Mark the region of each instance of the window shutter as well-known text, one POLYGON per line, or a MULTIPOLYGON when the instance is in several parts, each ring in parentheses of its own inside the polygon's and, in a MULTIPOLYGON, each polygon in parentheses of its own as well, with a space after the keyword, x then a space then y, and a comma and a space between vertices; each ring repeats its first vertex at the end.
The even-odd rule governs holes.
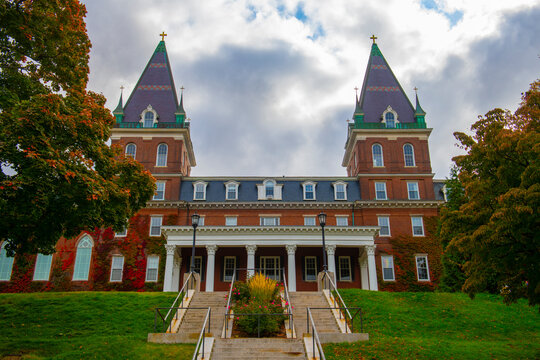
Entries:
POLYGON ((257 185, 258 191, 258 199, 261 200, 265 199, 265 189, 264 185, 257 185))
POLYGON ((274 199, 279 200, 283 199, 282 198, 282 185, 276 185, 274 189, 274 199))

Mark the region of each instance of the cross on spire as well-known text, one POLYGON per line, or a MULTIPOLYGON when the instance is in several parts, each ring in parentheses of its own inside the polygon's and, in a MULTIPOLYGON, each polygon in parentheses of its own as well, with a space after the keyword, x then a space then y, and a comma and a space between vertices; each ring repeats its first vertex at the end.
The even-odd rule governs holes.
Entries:
POLYGON ((120 87, 122 93, 124 89, 124 86, 122 85, 120 87))
POLYGON ((377 43, 375 41, 377 38, 374 34, 369 38, 373 40, 373 44, 377 43))
POLYGON ((417 95, 417 92, 418 88, 416 87, 414 87, 414 90, 417 95))
POLYGON ((181 90, 182 95, 185 88, 183 86, 180 88, 181 90))
POLYGON ((160 41, 164 41, 164 37, 168 35, 163 31, 161 34, 158 35, 162 37, 162 40, 160 41))

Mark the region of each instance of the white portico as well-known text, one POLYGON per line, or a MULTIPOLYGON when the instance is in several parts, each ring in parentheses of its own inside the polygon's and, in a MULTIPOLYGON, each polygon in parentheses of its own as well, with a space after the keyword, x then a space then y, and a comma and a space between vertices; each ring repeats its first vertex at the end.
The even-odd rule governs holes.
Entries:
MULTIPOLYGON (((299 253, 308 250, 322 255, 322 239, 320 227, 312 226, 202 226, 197 228, 196 237, 196 247, 199 251, 204 248, 206 255, 206 263, 203 271, 206 291, 214 291, 214 286, 224 275, 219 276, 219 270, 216 266, 216 259, 219 255, 220 249, 241 259, 241 263, 249 269, 254 269, 256 265, 256 255, 260 259, 272 258, 265 255, 265 250, 283 251, 283 263, 279 265, 285 268, 288 283, 289 291, 297 291, 299 281, 309 280, 303 278, 303 269, 306 265, 303 261, 298 265, 299 253)), ((379 228, 367 226, 325 226, 326 249, 328 258, 328 270, 334 273, 338 270, 336 264, 336 251, 341 251, 341 254, 357 254, 360 278, 357 282, 365 289, 378 290, 375 260, 375 249, 374 238, 379 228)), ((193 228, 189 226, 164 226, 161 231, 166 237, 167 256, 165 270, 164 291, 178 291, 180 274, 181 255, 181 249, 191 248, 193 241, 193 228)), ((338 258, 343 263, 344 255, 338 258)), ((239 267, 236 261, 234 266, 239 267)))

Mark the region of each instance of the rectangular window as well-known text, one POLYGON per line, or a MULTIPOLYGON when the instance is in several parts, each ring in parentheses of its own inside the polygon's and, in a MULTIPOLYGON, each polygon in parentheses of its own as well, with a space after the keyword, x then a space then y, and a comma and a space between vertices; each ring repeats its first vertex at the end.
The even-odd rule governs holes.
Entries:
POLYGON ((275 280, 280 281, 280 256, 261 256, 260 258, 261 270, 262 274, 271 279, 275 280))
POLYGON ((159 256, 151 255, 152 256, 148 256, 147 260, 146 275, 146 282, 157 282, 158 280, 158 274, 159 256))
POLYGON ((348 216, 336 216, 336 226, 348 226, 348 216))
POLYGON ((50 272, 52 261, 52 255, 48 255, 38 254, 36 260, 34 275, 33 280, 36 281, 48 281, 49 279, 50 272))
POLYGON ((196 183, 195 186, 195 193, 194 200, 205 200, 205 196, 206 184, 204 183, 196 183))
POLYGON ((113 256, 112 258, 111 269, 110 282, 121 282, 122 280, 124 261, 124 257, 122 256, 113 256))
POLYGON ((156 191, 153 197, 153 200, 164 200, 165 190, 165 182, 161 181, 157 181, 159 182, 156 182, 156 191))
POLYGON ((150 236, 161 236, 161 232, 162 218, 161 216, 153 216, 151 217, 150 236))
POLYGON ((424 236, 424 233, 423 220, 421 216, 412 216, 411 219, 413 234, 413 236, 424 236))
POLYGON ((386 182, 375 182, 376 200, 387 200, 386 182))
POLYGON ((304 184, 304 200, 313 200, 315 199, 315 195, 314 186, 313 184, 304 184))
POLYGON ((227 183, 227 192, 226 199, 229 200, 237 200, 237 184, 233 183, 229 183, 228 185, 227 183))
POLYGON ((390 236, 390 231, 389 216, 378 216, 378 226, 380 227, 379 236, 390 236))
POLYGON ((115 236, 118 237, 125 237, 127 234, 127 226, 122 230, 120 231, 115 233, 115 236))
POLYGON ((304 216, 304 226, 316 226, 316 217, 314 216, 304 216))
POLYGON ((408 198, 411 200, 416 200, 420 199, 419 193, 418 184, 417 182, 407 182, 408 194, 408 198))
POLYGON ((14 261, 14 257, 8 257, 5 248, 4 248, 6 243, 4 242, 0 247, 0 280, 3 281, 9 281, 11 277, 13 263, 14 261))
POLYGON ((237 226, 237 217, 235 216, 226 216, 225 219, 225 225, 228 226, 237 226))
POLYGON ((429 271, 427 255, 416 255, 416 264, 418 281, 429 281, 429 271))
POLYGON ((199 222, 198 226, 204 226, 205 224, 205 216, 200 216, 199 218, 199 222))
POLYGON ((278 226, 280 222, 279 219, 279 217, 262 217, 261 216, 260 221, 261 226, 278 226))
POLYGON ((350 257, 348 256, 340 256, 339 259, 339 281, 350 281, 352 280, 351 273, 351 268, 350 257))
POLYGON ((346 185, 344 184, 339 183, 334 185, 335 193, 335 200, 346 200, 346 185))
POLYGON ((304 270, 305 272, 304 276, 305 280, 306 281, 316 281, 317 279, 317 258, 314 256, 307 256, 304 258, 305 264, 304 270))
POLYGON ((234 256, 225 256, 224 259, 224 272, 223 281, 228 282, 232 281, 234 273, 234 271, 236 267, 236 257, 234 256))
MULTIPOLYGON (((195 256, 194 259, 194 272, 199 273, 197 274, 202 274, 202 256, 195 256)), ((190 261, 189 266, 191 266, 191 258, 190 261)))
POLYGON ((382 255, 381 258, 382 265, 383 279, 385 281, 395 281, 394 269, 393 260, 393 256, 387 255, 382 255))

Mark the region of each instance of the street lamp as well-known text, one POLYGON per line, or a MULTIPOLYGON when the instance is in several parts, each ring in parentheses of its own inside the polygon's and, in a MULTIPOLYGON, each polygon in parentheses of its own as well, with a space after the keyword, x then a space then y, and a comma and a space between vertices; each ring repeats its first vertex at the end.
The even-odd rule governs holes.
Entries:
POLYGON ((325 239, 325 235, 324 228, 326 223, 326 219, 327 215, 323 212, 318 215, 319 222, 322 230, 322 234, 323 254, 323 271, 326 272, 327 270, 327 260, 326 256, 325 239))
POLYGON ((191 261, 190 272, 193 273, 194 271, 195 263, 194 265, 195 253, 196 231, 196 229, 199 224, 200 216, 196 213, 191 216, 192 224, 193 230, 194 228, 193 235, 193 239, 192 252, 191 261))

